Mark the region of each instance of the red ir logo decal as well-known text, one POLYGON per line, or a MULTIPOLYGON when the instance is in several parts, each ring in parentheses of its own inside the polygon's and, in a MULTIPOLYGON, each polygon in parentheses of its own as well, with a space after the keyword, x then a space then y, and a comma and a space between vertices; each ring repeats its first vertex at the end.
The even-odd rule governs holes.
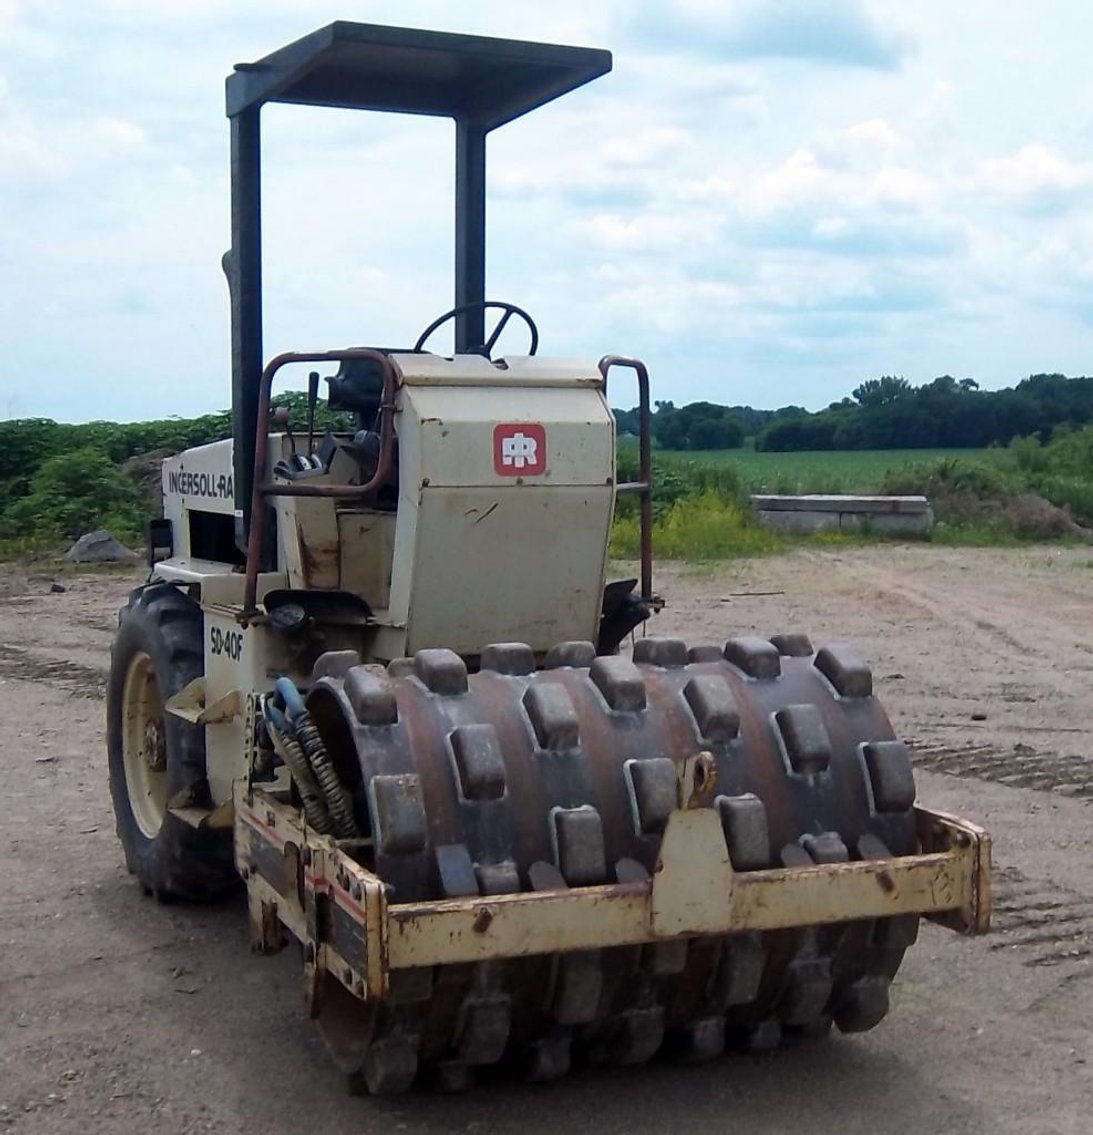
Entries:
POLYGON ((503 476, 533 476, 543 474, 546 470, 546 437, 544 425, 532 423, 496 424, 493 436, 494 466, 496 474, 503 476))

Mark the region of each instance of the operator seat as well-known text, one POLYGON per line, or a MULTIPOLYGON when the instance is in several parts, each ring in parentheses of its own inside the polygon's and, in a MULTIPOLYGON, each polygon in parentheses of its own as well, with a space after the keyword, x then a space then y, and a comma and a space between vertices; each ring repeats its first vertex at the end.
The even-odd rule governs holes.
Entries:
MULTIPOLYGON (((342 360, 335 375, 327 377, 328 393, 327 403, 330 410, 353 412, 357 419, 357 427, 351 444, 354 455, 360 463, 362 480, 367 480, 374 474, 379 460, 381 441, 378 429, 383 390, 383 372, 379 362, 370 358, 351 358, 342 360)), ((395 437, 392 467, 386 482, 378 492, 375 506, 382 508, 392 508, 397 505, 398 489, 398 441, 395 437)), ((384 355, 395 353, 390 349, 380 348, 384 355)))

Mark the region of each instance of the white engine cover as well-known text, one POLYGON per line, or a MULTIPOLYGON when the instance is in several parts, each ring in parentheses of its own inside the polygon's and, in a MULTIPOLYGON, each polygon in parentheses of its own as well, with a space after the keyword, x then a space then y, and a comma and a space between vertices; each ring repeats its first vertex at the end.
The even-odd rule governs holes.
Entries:
POLYGON ((492 641, 522 641, 541 651, 561 640, 596 639, 614 500, 615 433, 598 369, 592 364, 532 358, 505 360, 500 366, 475 356, 447 359, 426 355, 394 355, 401 379, 398 420, 400 484, 389 619, 406 627, 406 653, 428 646, 444 646, 464 654, 475 654, 492 641))

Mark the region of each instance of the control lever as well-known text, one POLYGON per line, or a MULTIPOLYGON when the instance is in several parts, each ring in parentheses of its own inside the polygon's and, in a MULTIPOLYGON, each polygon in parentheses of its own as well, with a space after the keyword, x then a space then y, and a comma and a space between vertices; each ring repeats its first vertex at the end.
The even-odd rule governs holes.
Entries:
POLYGON ((308 442, 307 451, 309 456, 314 453, 314 433, 315 415, 320 377, 318 371, 310 371, 308 379, 308 442))
MULTIPOLYGON (((320 458, 310 453, 302 454, 298 452, 295 438, 291 426, 289 410, 284 407, 278 407, 273 414, 274 423, 282 428, 289 440, 291 451, 290 457, 279 460, 274 467, 274 474, 285 479, 294 480, 301 476, 318 474, 327 471, 320 458)), ((313 429, 313 423, 309 423, 309 448, 310 446, 310 436, 313 429)), ((316 381, 318 376, 314 374, 316 381)))

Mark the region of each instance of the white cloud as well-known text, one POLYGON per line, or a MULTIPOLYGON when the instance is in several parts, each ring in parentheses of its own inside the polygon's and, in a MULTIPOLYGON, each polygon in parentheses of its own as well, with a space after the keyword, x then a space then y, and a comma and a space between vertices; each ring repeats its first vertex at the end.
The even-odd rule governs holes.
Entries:
POLYGON ((138 125, 130 121, 109 116, 102 116, 95 120, 92 127, 93 132, 97 140, 110 146, 125 147, 142 146, 147 140, 144 130, 138 125))
POLYGON ((0 183, 27 184, 42 177, 51 178, 67 168, 66 156, 50 145, 38 124, 19 106, 9 99, 0 103, 0 183))
POLYGON ((787 158, 772 169, 764 172, 756 179, 751 192, 753 210, 761 214, 775 212, 821 195, 831 183, 831 175, 823 170, 813 152, 803 148, 795 151, 787 158))
POLYGON ((894 150, 899 149, 907 145, 907 141, 888 123, 882 119, 875 118, 852 125, 846 132, 848 138, 856 142, 861 142, 885 150, 894 150))
POLYGON ((908 167, 890 166, 877 170, 872 179, 872 187, 878 200, 911 205, 923 205, 937 196, 937 186, 932 177, 923 171, 908 167))
POLYGON ((680 201, 686 202, 703 201, 730 201, 739 194, 739 182, 728 173, 720 169, 702 177, 677 179, 673 183, 673 191, 680 201))
POLYGON ((1073 162, 1039 143, 1029 143, 1010 156, 984 161, 980 168, 984 186, 996 192, 1015 195, 1034 195, 1046 193, 1067 193, 1093 186, 1093 162, 1073 162))
POLYGON ((662 160, 690 143, 690 135, 687 131, 669 127, 660 127, 633 134, 617 136, 606 139, 600 146, 600 154, 609 161, 625 165, 645 165, 662 160))
POLYGON ((630 219, 616 214, 599 214, 572 223, 573 230, 600 248, 622 252, 640 253, 661 252, 679 248, 691 241, 712 237, 704 220, 679 214, 663 215, 648 213, 630 219))
POLYGON ((929 102, 934 105, 944 102, 952 93, 954 89, 954 84, 948 80, 939 77, 933 84, 930 94, 929 102))
POLYGON ((878 20, 860 0, 739 0, 730 9, 720 0, 681 0, 669 8, 643 6, 632 17, 631 25, 638 41, 654 50, 685 48, 692 53, 748 59, 778 58, 804 60, 818 64, 895 70, 913 50, 912 40, 891 15, 878 20))
MULTIPOLYGON (((930 219, 925 212, 939 197, 938 175, 927 168, 919 168, 909 162, 893 162, 889 146, 876 147, 870 140, 868 160, 851 160, 845 149, 827 142, 822 153, 803 147, 769 166, 753 172, 737 193, 745 215, 760 220, 841 214, 855 218, 856 228, 863 221, 886 224, 884 210, 896 209, 918 215, 927 224, 930 219)), ((851 129, 839 136, 853 149, 862 142, 861 132, 854 138, 851 129)), ((887 137, 886 133, 870 124, 869 138, 887 137)), ((909 144, 902 141, 898 148, 905 149, 909 144)))
MULTIPOLYGON (((31 135, 8 127, 0 126, 0 159, 5 163, 20 163, 25 162, 37 166, 43 165, 48 160, 48 154, 42 149, 31 135)), ((11 170, 9 166, 7 176, 11 177, 11 170)))
POLYGON ((821 217, 815 224, 813 230, 817 237, 821 239, 841 238, 850 235, 853 231, 853 223, 846 217, 821 217))
POLYGON ((19 0, 0 0, 0 40, 6 39, 14 29, 20 14, 20 7, 19 0))

